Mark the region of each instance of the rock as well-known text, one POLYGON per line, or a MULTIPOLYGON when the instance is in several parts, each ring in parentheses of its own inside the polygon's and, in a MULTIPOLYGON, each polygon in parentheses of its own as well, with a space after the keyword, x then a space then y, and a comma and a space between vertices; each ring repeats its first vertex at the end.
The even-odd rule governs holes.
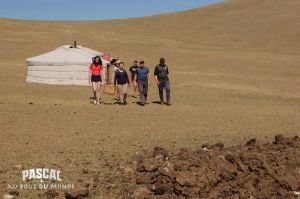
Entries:
POLYGON ((4 194, 3 199, 13 199, 16 198, 12 195, 5 195, 4 194))
POLYGON ((137 199, 142 199, 147 198, 145 197, 151 193, 152 192, 148 189, 146 189, 148 188, 143 186, 141 187, 137 187, 139 188, 135 189, 132 195, 132 198, 137 199))
POLYGON ((227 181, 231 181, 235 179, 237 174, 236 172, 232 172, 224 170, 221 174, 221 178, 227 181))
POLYGON ((9 195, 18 196, 19 196, 19 192, 16 190, 10 190, 9 193, 9 195))
POLYGON ((225 159, 230 162, 233 163, 237 162, 236 161, 235 158, 232 154, 226 154, 225 159))
POLYGON ((179 185, 184 186, 191 187, 195 185, 194 177, 193 174, 192 174, 189 172, 180 172, 179 174, 178 172, 175 178, 175 180, 179 185))
POLYGON ((133 171, 133 169, 129 167, 125 167, 124 170, 124 174, 127 176, 132 175, 133 171))
POLYGON ((59 196, 59 193, 54 190, 46 190, 48 191, 44 192, 44 195, 48 198, 55 198, 59 196))
POLYGON ((87 188, 78 188, 80 189, 70 190, 66 191, 65 194, 65 198, 68 199, 80 199, 87 198, 89 195, 89 189, 87 188))
POLYGON ((246 146, 249 146, 247 147, 251 146, 255 146, 256 142, 256 139, 252 139, 246 142, 246 146))
POLYGON ((299 191, 295 191, 292 193, 296 196, 300 196, 300 192, 299 191))
POLYGON ((144 163, 143 161, 139 161, 137 164, 137 169, 135 169, 139 172, 153 172, 158 170, 158 166, 153 164, 144 163))
POLYGON ((280 183, 282 184, 286 184, 291 191, 296 191, 299 187, 298 183, 298 179, 293 175, 289 173, 285 175, 280 178, 280 183))
POLYGON ((154 173, 143 173, 142 175, 138 175, 136 178, 136 184, 153 184, 156 180, 156 174, 154 173))
POLYGON ((275 136, 275 140, 274 144, 283 144, 284 142, 284 138, 282 134, 279 134, 275 136))
POLYGON ((85 168, 83 168, 82 171, 83 174, 88 174, 90 172, 85 168))
POLYGON ((13 168, 17 170, 22 170, 24 168, 23 165, 19 164, 17 166, 16 164, 13 168))
POLYGON ((223 149, 224 148, 224 144, 220 142, 218 143, 217 143, 208 147, 208 149, 223 149))
POLYGON ((154 148, 153 155, 155 157, 160 155, 165 158, 169 156, 169 153, 168 152, 165 148, 157 146, 154 148))

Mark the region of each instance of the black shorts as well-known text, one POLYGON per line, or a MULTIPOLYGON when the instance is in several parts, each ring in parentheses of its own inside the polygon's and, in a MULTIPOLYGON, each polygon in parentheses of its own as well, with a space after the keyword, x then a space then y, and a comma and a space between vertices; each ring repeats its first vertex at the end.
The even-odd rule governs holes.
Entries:
POLYGON ((102 82, 102 79, 100 75, 92 75, 91 78, 91 82, 102 82))

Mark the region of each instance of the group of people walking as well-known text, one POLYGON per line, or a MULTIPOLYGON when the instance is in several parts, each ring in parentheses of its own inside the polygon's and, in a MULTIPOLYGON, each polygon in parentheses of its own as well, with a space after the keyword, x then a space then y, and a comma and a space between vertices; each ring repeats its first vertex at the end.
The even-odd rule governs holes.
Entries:
MULTIPOLYGON (((128 89, 132 84, 134 93, 133 97, 139 98, 138 105, 144 106, 147 104, 148 90, 148 86, 152 81, 149 68, 145 64, 144 60, 139 61, 135 60, 133 65, 129 69, 129 73, 126 71, 124 62, 113 62, 114 68, 113 83, 117 90, 117 97, 116 99, 120 105, 126 105, 127 103, 128 89)), ((160 100, 159 103, 162 104, 171 105, 170 96, 170 86, 169 71, 168 67, 164 58, 160 58, 159 64, 155 67, 154 74, 155 81, 158 87, 160 100), (166 93, 166 101, 164 101, 164 89, 166 93)), ((100 87, 104 82, 102 77, 103 65, 100 57, 96 56, 93 60, 93 63, 89 66, 90 71, 89 75, 89 79, 93 89, 93 104, 100 104, 100 87)))

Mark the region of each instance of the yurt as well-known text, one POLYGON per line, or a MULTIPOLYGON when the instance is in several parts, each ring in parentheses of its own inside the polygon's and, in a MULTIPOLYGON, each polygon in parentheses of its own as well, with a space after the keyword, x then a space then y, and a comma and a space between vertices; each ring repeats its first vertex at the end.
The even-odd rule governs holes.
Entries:
POLYGON ((54 50, 41 55, 29 58, 26 60, 28 68, 26 82, 33 83, 45 84, 60 85, 89 85, 88 76, 89 70, 89 66, 92 61, 92 58, 96 56, 100 56, 102 60, 104 68, 104 73, 105 75, 108 62, 109 64, 108 58, 105 54, 82 46, 74 44, 74 46, 70 45, 65 45, 58 48, 54 50))

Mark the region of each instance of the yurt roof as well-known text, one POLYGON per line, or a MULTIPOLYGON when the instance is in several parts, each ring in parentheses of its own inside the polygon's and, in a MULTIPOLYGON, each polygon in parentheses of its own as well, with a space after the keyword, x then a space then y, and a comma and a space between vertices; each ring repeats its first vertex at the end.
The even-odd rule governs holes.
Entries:
POLYGON ((31 66, 39 65, 42 66, 44 65, 49 66, 71 65, 86 65, 92 62, 91 58, 97 55, 102 57, 103 53, 84 47, 80 46, 80 45, 75 48, 73 46, 69 45, 64 45, 52 51, 48 52, 44 54, 29 58, 26 60, 28 65, 31 66))

